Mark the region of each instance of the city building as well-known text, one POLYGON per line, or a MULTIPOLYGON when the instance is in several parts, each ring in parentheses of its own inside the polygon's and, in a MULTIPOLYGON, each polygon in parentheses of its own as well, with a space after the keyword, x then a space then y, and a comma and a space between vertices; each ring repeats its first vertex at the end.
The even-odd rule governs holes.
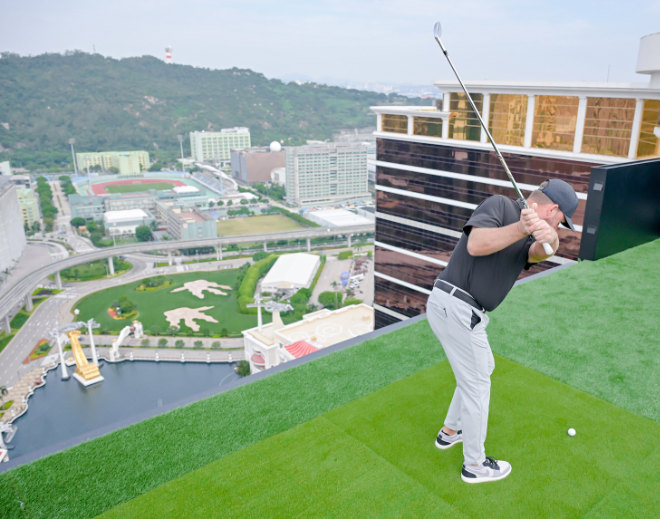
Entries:
POLYGON ((90 169, 96 166, 100 167, 103 171, 108 171, 112 168, 116 169, 121 176, 133 176, 140 175, 143 171, 147 171, 150 165, 149 153, 146 151, 108 151, 106 152, 90 152, 76 153, 76 161, 78 169, 81 173, 90 169))
POLYGON ((233 178, 244 185, 272 182, 273 170, 285 167, 285 154, 282 150, 279 142, 274 141, 267 147, 254 147, 243 149, 235 149, 231 150, 231 165, 233 178))
POLYGON ((249 148, 251 145, 249 128, 235 127, 234 128, 224 129, 218 132, 212 132, 200 131, 190 132, 190 140, 191 152, 193 161, 206 162, 228 162, 231 158, 231 149, 244 148, 249 148))
POLYGON ((367 147, 359 143, 319 143, 296 147, 286 147, 286 199, 289 204, 299 207, 336 205, 346 203, 364 203, 372 200, 368 190, 367 147))
POLYGON ((10 161, 3 161, 1 162, 0 163, 0 176, 11 176, 12 172, 11 171, 10 161))
POLYGON ((318 224, 323 227, 348 227, 353 226, 374 224, 374 217, 368 218, 344 209, 324 209, 315 211, 308 211, 304 213, 305 218, 318 224))
POLYGON ((318 255, 303 253, 293 253, 279 256, 264 278, 261 283, 261 290, 264 292, 286 292, 292 294, 302 288, 309 288, 320 265, 320 259, 318 255))
POLYGON ((173 239, 178 240, 185 240, 217 237, 217 222, 214 218, 194 207, 188 207, 175 205, 171 202, 159 202, 157 205, 157 212, 159 221, 163 223, 169 236, 173 239))
POLYGON ((40 212, 38 199, 35 193, 32 189, 24 188, 17 188, 16 192, 19 206, 21 213, 23 225, 31 228, 35 222, 40 222, 40 212))
POLYGON ((348 306, 334 311, 326 309, 304 315, 303 320, 284 326, 278 312, 274 312, 272 323, 243 331, 245 353, 245 357, 250 363, 251 373, 256 373, 338 343, 374 331, 374 310, 366 304, 348 306))
POLYGON ((6 177, 3 174, 0 179, 0 272, 5 271, 13 266, 20 257, 26 245, 26 238, 24 230, 23 221, 14 184, 6 177))
MULTIPOLYGON (((435 106, 416 107, 384 106, 371 108, 377 115, 377 152, 374 304, 377 328, 426 312, 427 299, 435 279, 446 264, 468 218, 479 203, 494 193, 516 198, 515 192, 458 83, 454 81, 435 82, 441 94, 435 106)), ((637 72, 652 74, 648 84, 465 81, 466 86, 525 196, 547 178, 560 178, 572 184, 578 194, 579 204, 574 219, 578 232, 560 229, 561 246, 555 256, 531 268, 528 274, 578 260, 591 168, 598 165, 613 164, 660 156, 660 33, 642 38, 637 72)))
POLYGON ((128 209, 130 210, 110 211, 105 212, 103 218, 106 233, 111 236, 128 235, 135 235, 136 227, 144 225, 150 226, 155 220, 152 215, 141 209, 128 209))

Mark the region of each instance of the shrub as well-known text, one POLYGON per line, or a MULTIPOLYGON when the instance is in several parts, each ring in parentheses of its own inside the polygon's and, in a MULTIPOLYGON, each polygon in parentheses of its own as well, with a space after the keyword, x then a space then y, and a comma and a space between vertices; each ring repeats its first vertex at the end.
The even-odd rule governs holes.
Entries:
POLYGON ((238 363, 236 371, 239 376, 244 377, 250 375, 250 366, 249 364, 246 360, 242 360, 238 363))
POLYGON ((167 339, 164 338, 160 338, 158 341, 158 345, 159 347, 163 347, 167 346, 167 339))
POLYGON ((197 341, 194 341, 194 346, 197 348, 201 348, 203 345, 203 341, 199 340, 195 340, 197 341))
POLYGON ((145 338, 141 341, 141 345, 144 347, 148 347, 150 343, 150 342, 149 338, 145 338))
POLYGON ((215 350, 216 349, 221 349, 221 342, 219 341, 213 341, 211 348, 215 350))
POLYGON ((175 341, 175 348, 183 348, 185 343, 184 342, 182 339, 179 339, 175 341))
POLYGON ((325 291, 327 292, 322 292, 319 296, 319 303, 325 307, 332 310, 336 309, 341 308, 342 304, 342 300, 343 296, 341 292, 325 291))

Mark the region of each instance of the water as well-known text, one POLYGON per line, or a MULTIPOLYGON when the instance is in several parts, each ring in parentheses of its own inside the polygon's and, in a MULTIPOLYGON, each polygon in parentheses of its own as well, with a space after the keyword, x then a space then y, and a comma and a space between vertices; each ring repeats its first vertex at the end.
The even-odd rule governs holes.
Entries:
MULTIPOLYGON (((104 381, 85 388, 71 376, 68 380, 62 380, 59 368, 48 373, 45 386, 38 388, 28 402, 28 412, 13 422, 17 427, 16 435, 10 444, 14 447, 9 453, 10 459, 14 460, 21 456, 63 443, 80 436, 81 441, 98 434, 98 429, 124 425, 128 421, 141 419, 145 413, 154 413, 169 405, 190 399, 205 392, 217 390, 239 378, 230 364, 220 364, 160 362, 143 362, 138 361, 113 364, 100 362, 100 368, 104 381)), ((74 368, 68 368, 69 374, 73 373, 74 368)))

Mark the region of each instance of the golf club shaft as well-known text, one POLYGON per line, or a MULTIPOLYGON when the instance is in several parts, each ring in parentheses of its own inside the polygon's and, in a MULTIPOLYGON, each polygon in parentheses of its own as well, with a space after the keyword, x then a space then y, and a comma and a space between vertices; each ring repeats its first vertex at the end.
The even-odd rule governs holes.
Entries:
MULTIPOLYGON (((473 100, 451 60, 446 49, 439 36, 439 24, 436 24, 435 33, 435 38, 453 71, 467 98, 475 115, 476 115, 506 173, 514 188, 518 197, 523 201, 525 208, 529 208, 526 199, 522 194, 506 162, 492 136, 484 122, 473 100)), ((549 243, 543 243, 542 245, 546 254, 550 255, 555 253, 549 243)))

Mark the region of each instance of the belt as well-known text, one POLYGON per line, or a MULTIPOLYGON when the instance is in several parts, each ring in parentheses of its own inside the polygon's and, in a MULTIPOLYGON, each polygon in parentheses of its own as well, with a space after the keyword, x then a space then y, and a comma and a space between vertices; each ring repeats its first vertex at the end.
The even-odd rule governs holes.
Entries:
POLYGON ((437 279, 434 284, 434 286, 479 310, 485 313, 485 309, 470 295, 466 292, 459 288, 441 279, 437 279))

